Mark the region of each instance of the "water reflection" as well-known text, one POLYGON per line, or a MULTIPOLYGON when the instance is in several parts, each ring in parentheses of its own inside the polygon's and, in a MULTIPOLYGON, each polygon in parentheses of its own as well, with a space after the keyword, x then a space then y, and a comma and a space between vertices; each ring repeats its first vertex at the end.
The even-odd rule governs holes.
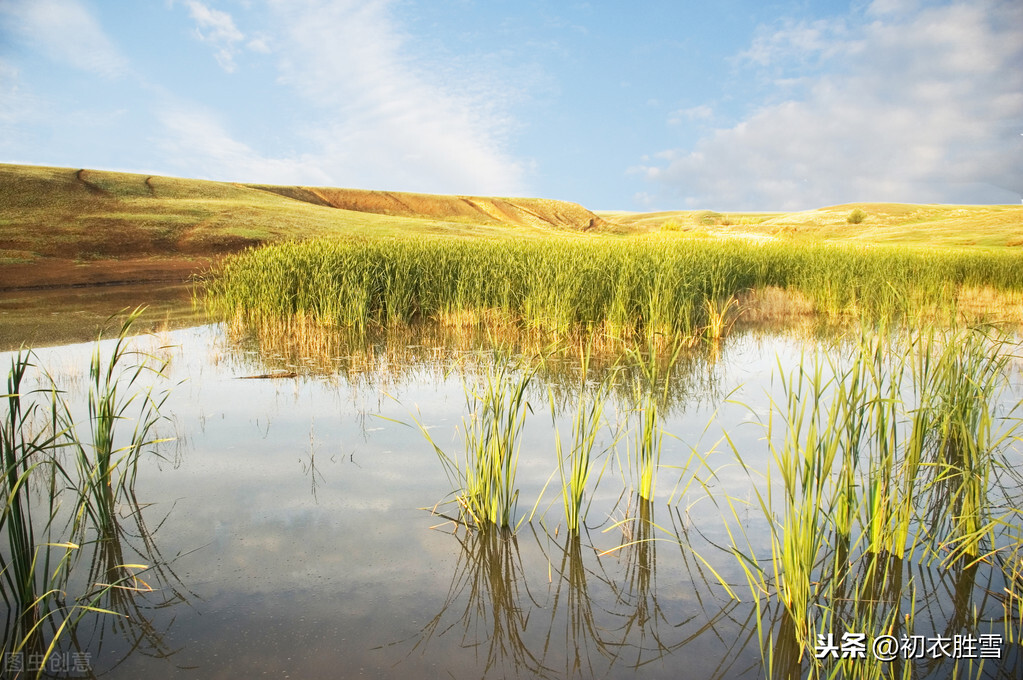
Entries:
POLYGON ((453 370, 465 376, 480 376, 497 355, 522 357, 524 365, 537 367, 538 382, 531 389, 546 400, 549 393, 560 410, 578 398, 579 391, 610 378, 612 395, 623 405, 634 401, 634 385, 643 382, 648 371, 659 378, 649 389, 657 394, 659 407, 667 413, 718 400, 722 395, 718 362, 728 339, 668 345, 663 338, 651 338, 651 345, 631 360, 628 346, 619 339, 594 336, 573 336, 559 339, 523 330, 496 337, 476 327, 465 328, 433 324, 386 327, 367 335, 298 318, 253 326, 237 320, 225 326, 232 359, 241 363, 238 370, 262 377, 308 375, 340 380, 352 385, 389 391, 429 380, 442 383, 453 370), (583 376, 583 356, 587 365, 583 376))
POLYGON ((452 579, 443 608, 424 628, 417 644, 429 644, 434 635, 461 634, 459 647, 473 650, 477 665, 485 675, 499 669, 513 669, 517 675, 528 677, 547 677, 551 671, 543 663, 541 650, 532 649, 525 631, 533 611, 543 606, 531 592, 520 553, 518 536, 504 529, 492 527, 484 531, 473 531, 453 535, 460 548, 458 564, 452 579))
MULTIPOLYGON (((704 678, 727 678, 760 666, 751 631, 752 609, 723 594, 707 576, 704 565, 679 549, 686 539, 655 525, 653 504, 633 496, 622 520, 611 525, 600 537, 572 534, 560 537, 529 526, 514 534, 505 530, 455 531, 450 538, 457 544, 458 561, 441 607, 415 637, 388 646, 409 649, 401 664, 412 664, 431 647, 448 647, 447 638, 456 637, 458 649, 471 651, 474 661, 472 675, 495 677, 587 678, 595 677, 676 676, 680 658, 699 659, 692 664, 704 678), (608 534, 620 537, 616 547, 600 550, 591 542, 608 534), (670 584, 659 584, 658 573, 667 570, 670 584), (668 550, 670 557, 658 556, 658 549, 668 550)), ((673 532, 678 514, 671 512, 673 532)))
MULTIPOLYGON (((86 581, 131 585, 96 602, 121 615, 96 617, 97 629, 80 629, 76 645, 93 651, 111 677, 234 677, 269 672, 305 677, 366 674, 376 677, 594 677, 801 678, 816 674, 809 662, 814 650, 798 643, 792 617, 774 596, 753 600, 721 519, 726 500, 746 497, 745 527, 762 556, 770 529, 723 445, 698 469, 682 469, 710 415, 700 401, 716 402, 740 382, 750 383, 744 400, 767 414, 771 366, 798 365, 801 343, 732 336, 714 348, 692 347, 681 353, 664 418, 667 448, 660 495, 650 502, 623 493, 627 473, 612 466, 593 491, 592 507, 578 536, 564 531, 555 490, 543 500, 551 509, 513 535, 498 530, 448 533, 427 529, 439 521, 417 508, 432 505, 450 489, 421 435, 394 423, 407 413, 404 403, 420 405, 434 435, 457 447, 465 386, 492 355, 484 341, 393 335, 361 346, 328 337, 306 338, 323 356, 282 345, 263 345, 252 336, 227 342, 216 327, 185 334, 179 356, 192 378, 174 404, 180 436, 190 447, 170 465, 146 464, 139 474, 139 492, 119 502, 115 530, 89 540, 86 581), (683 477, 687 511, 664 503, 673 482, 683 477), (278 371, 297 377, 275 380, 237 380, 278 371), (206 546, 188 558, 168 546, 206 546), (188 512, 159 510, 179 499, 188 512), (135 562, 155 565, 144 572, 122 566, 135 562)), ((1005 630, 1004 660, 988 660, 980 677, 1019 677, 1018 615, 1006 617, 1000 597, 1012 599, 992 562, 1018 563, 1019 553, 999 552, 973 565, 922 566, 918 554, 899 559, 879 550, 873 573, 852 535, 818 560, 815 581, 835 584, 828 599, 812 603, 816 617, 830 616, 814 629, 840 633, 860 627, 868 614, 896 636, 1005 630), (912 627, 899 612, 916 608, 912 627)), ((579 390, 592 385, 602 368, 627 390, 611 397, 627 413, 632 381, 612 353, 597 356, 583 381, 575 345, 547 355, 523 445, 522 494, 529 507, 557 466, 551 427, 564 427, 579 390), (544 401, 555 400, 554 424, 544 401)), ((727 415, 723 425, 755 468, 761 432, 744 434, 746 413, 727 415)), ((909 666, 896 659, 885 673, 948 676, 950 660, 922 659, 909 666)), ((540 342, 518 344, 520 356, 540 356, 547 348, 540 342)), ((1007 508, 1019 505, 1007 491, 1001 502, 1006 524, 1019 527, 1007 508)))
MULTIPOLYGON (((792 680, 810 677, 844 677, 855 673, 891 677, 948 678, 958 673, 977 678, 1018 678, 1023 671, 1023 656, 1019 647, 1018 623, 1004 618, 1001 598, 997 596, 1005 584, 997 570, 983 568, 981 564, 944 568, 883 552, 849 564, 832 591, 823 583, 809 613, 817 631, 830 631, 835 638, 826 642, 820 637, 807 648, 801 644, 793 616, 779 600, 765 597, 759 604, 766 671, 768 678, 792 680), (813 657, 832 642, 840 649, 846 649, 844 635, 865 633, 863 658, 838 654, 820 661, 813 657), (902 647, 896 657, 879 664, 872 647, 873 641, 882 634, 894 637, 902 647), (983 636, 990 636, 982 657, 979 642, 983 636)), ((834 570, 835 553, 828 553, 820 560, 821 578, 826 580, 834 570)))
POLYGON ((167 613, 176 606, 187 605, 196 596, 188 590, 174 570, 173 561, 164 557, 156 541, 156 533, 164 522, 172 521, 172 512, 160 519, 154 529, 150 529, 144 514, 145 507, 138 501, 134 488, 128 487, 111 524, 96 537, 89 569, 89 582, 105 588, 92 605, 110 613, 97 619, 97 624, 86 635, 76 634, 75 643, 80 650, 87 650, 103 660, 108 670, 117 667, 131 654, 167 660, 181 649, 166 642, 166 634, 175 619, 167 613), (114 648, 111 655, 104 654, 108 647, 114 648), (156 622, 158 611, 160 624, 156 622))
POLYGON ((594 600, 590 593, 590 580, 596 581, 595 588, 612 588, 607 574, 593 569, 586 564, 585 556, 593 550, 585 546, 579 533, 569 533, 566 538, 560 560, 555 570, 557 577, 551 606, 548 638, 561 642, 564 647, 564 677, 598 677, 605 673, 608 666, 613 663, 614 652, 604 640, 604 632, 598 625, 594 610, 594 600))
POLYGON ((619 640, 613 662, 623 661, 627 665, 636 669, 675 651, 680 643, 667 641, 660 627, 672 628, 657 601, 657 545, 654 534, 652 502, 633 495, 625 512, 626 518, 615 525, 621 530, 622 542, 615 553, 624 570, 623 581, 613 585, 617 616, 621 623, 612 635, 619 640))
POLYGON ((129 316, 106 359, 98 346, 91 357, 88 382, 71 380, 69 389, 61 391, 35 355, 19 353, 10 364, 0 428, 0 460, 4 464, 0 490, 0 526, 4 538, 0 552, 0 594, 8 608, 0 653, 5 676, 68 670, 70 655, 76 655, 75 671, 94 673, 98 667, 81 659, 103 657, 101 665, 115 667, 134 652, 165 658, 174 652, 164 641, 164 631, 152 623, 154 611, 187 601, 184 588, 158 547, 155 534, 167 517, 151 528, 135 490, 141 458, 156 455, 161 440, 155 434, 167 393, 157 389, 165 363, 131 348, 127 336, 135 314, 129 316))

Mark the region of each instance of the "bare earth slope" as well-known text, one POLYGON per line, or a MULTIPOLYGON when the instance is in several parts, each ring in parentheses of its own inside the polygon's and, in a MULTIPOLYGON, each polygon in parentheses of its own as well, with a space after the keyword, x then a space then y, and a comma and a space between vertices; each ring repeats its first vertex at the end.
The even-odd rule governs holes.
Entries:
POLYGON ((279 187, 260 185, 248 185, 293 198, 340 209, 383 215, 413 218, 428 218, 479 225, 525 226, 543 229, 587 230, 607 228, 607 222, 578 204, 555 200, 526 198, 491 198, 334 188, 290 187, 279 187))
POLYGON ((550 233, 599 230, 607 226, 603 220, 579 205, 552 200, 431 195, 346 189, 250 185, 89 170, 0 164, 0 289, 23 288, 155 280, 181 280, 206 267, 216 258, 252 245, 288 239, 351 234, 402 235, 412 233, 527 237, 550 233))

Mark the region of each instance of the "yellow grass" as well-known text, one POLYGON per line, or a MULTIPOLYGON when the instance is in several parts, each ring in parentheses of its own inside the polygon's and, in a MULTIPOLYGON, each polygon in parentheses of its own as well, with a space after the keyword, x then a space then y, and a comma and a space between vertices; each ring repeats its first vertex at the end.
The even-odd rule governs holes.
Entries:
POLYGON ((674 211, 647 213, 603 212, 599 214, 628 228, 640 231, 674 230, 719 237, 778 238, 952 246, 1011 247, 1023 246, 1023 205, 928 205, 885 203, 852 203, 806 211, 785 213, 736 213, 704 211, 674 211), (849 215, 857 208, 867 215, 860 224, 849 224, 849 215))

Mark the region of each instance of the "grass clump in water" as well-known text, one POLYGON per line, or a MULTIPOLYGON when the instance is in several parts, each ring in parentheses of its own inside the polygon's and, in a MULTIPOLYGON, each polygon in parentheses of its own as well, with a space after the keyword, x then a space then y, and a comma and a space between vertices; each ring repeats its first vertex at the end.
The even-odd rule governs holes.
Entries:
MULTIPOLYGON (((868 333, 862 336, 848 359, 813 357, 782 383, 786 399, 774 408, 766 425, 771 454, 765 489, 755 491, 756 502, 770 526, 770 560, 756 560, 752 547, 738 551, 758 605, 765 594, 776 596, 784 611, 775 630, 760 632, 768 665, 781 665, 784 673, 815 677, 872 677, 887 675, 887 667, 870 654, 853 664, 844 656, 814 653, 851 630, 866 637, 912 635, 918 596, 928 590, 915 579, 935 561, 969 593, 978 566, 1001 554, 1007 584, 1006 623, 1009 628, 1018 602, 1011 590, 1018 585, 1018 513, 1010 508, 1021 486, 1005 455, 1023 423, 1018 413, 995 416, 1007 385, 1008 344, 1004 336, 977 327, 891 337, 868 333)), ((975 631, 982 623, 964 596, 958 624, 975 631)))
POLYGON ((629 464, 632 470, 634 490, 643 501, 651 501, 654 496, 664 437, 663 410, 668 398, 671 380, 671 372, 683 346, 677 344, 666 360, 662 360, 654 339, 650 339, 646 352, 629 350, 627 354, 634 370, 632 399, 635 419, 631 432, 628 452, 629 464))
POLYGON ((465 387, 469 415, 463 421, 465 450, 462 456, 448 454, 431 438, 426 427, 417 421, 421 431, 433 447, 453 486, 461 522, 483 530, 491 527, 513 529, 519 492, 515 482, 519 455, 519 442, 527 411, 533 410, 527 398, 527 389, 537 368, 520 369, 508 356, 498 355, 493 363, 488 364, 479 384, 465 387))
POLYGON ((0 434, 0 531, 6 548, 0 550, 0 593, 7 608, 0 657, 6 664, 12 655, 23 655, 37 663, 40 674, 48 658, 64 645, 74 644, 76 627, 88 613, 113 614, 102 602, 116 594, 116 600, 149 588, 135 579, 138 571, 149 567, 117 560, 101 573, 92 573, 87 591, 74 596, 67 595, 73 572, 87 546, 95 549, 94 563, 103 555, 121 555, 110 545, 118 539, 114 509, 132 493, 139 456, 159 444, 153 433, 166 392, 157 397, 151 387, 142 387, 138 377, 151 368, 149 356, 136 356, 136 363, 128 369, 126 341, 139 309, 123 324, 112 355, 103 361, 98 347, 92 363, 93 382, 88 401, 89 436, 82 438, 74 412, 48 376, 40 375, 42 387, 31 388, 29 374, 35 367, 32 352, 17 354, 9 371, 0 434), (131 419, 127 408, 134 403, 139 406, 132 434, 121 437, 118 425, 131 419), (74 468, 66 464, 65 450, 74 452, 74 468), (71 513, 60 509, 69 495, 71 513))
MULTIPOLYGON (((556 424, 557 417, 554 394, 550 394, 552 420, 555 421, 555 445, 562 488, 562 496, 568 532, 577 538, 586 515, 583 505, 584 495, 590 480, 594 462, 594 451, 599 430, 604 420, 604 407, 615 377, 614 371, 604 375, 603 379, 591 390, 587 384, 590 355, 588 348, 582 353, 580 379, 582 384, 578 392, 578 400, 573 414, 571 447, 565 452, 556 424)), ((602 469, 597 478, 598 483, 603 473, 602 469)))

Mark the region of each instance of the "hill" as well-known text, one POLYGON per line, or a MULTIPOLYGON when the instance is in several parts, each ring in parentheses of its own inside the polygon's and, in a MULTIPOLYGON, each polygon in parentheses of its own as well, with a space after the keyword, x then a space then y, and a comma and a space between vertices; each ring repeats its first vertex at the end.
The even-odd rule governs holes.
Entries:
POLYGON ((957 247, 969 246, 992 247, 1023 247, 1023 205, 930 205, 887 203, 852 203, 799 212, 783 213, 770 212, 724 213, 709 211, 674 211, 647 213, 601 212, 601 216, 635 231, 682 231, 697 235, 720 237, 783 238, 872 243, 894 243, 957 247))
POLYGON ((705 237, 844 241, 995 248, 1023 246, 1023 206, 963 206, 857 203, 791 213, 722 213, 704 210, 645 213, 617 212, 594 213, 577 204, 546 199, 454 196, 337 188, 229 183, 80 169, 0 164, 0 290, 149 281, 183 281, 224 255, 262 243, 323 236, 439 234, 494 238, 533 238, 552 234, 623 235, 672 230, 705 237))
POLYGON ((0 289, 183 278, 222 255, 265 242, 344 234, 402 235, 412 233, 530 237, 555 232, 594 232, 609 228, 607 222, 577 204, 540 199, 449 196, 327 188, 226 183, 91 170, 0 164, 0 289))

